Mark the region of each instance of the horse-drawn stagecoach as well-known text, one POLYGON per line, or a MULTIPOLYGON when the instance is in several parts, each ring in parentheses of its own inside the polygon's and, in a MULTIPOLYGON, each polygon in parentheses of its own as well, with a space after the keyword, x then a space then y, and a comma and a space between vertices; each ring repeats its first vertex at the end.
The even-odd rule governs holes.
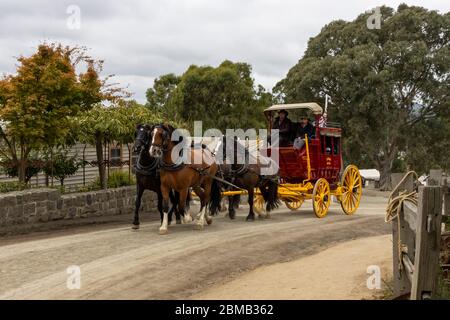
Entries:
MULTIPOLYGON (((314 213, 320 218, 324 217, 327 213, 333 195, 339 201, 345 214, 350 215, 356 211, 359 205, 362 192, 362 181, 358 168, 354 165, 349 165, 343 170, 343 166, 341 142, 341 128, 337 125, 331 123, 319 125, 324 110, 316 103, 300 103, 296 104, 273 105, 264 111, 267 120, 269 133, 274 122, 274 113, 283 110, 289 110, 295 117, 295 112, 311 112, 315 119, 314 134, 310 137, 305 139, 303 148, 297 148, 292 145, 275 147, 269 146, 267 152, 268 156, 273 152, 279 152, 279 175, 278 198, 283 201, 290 210, 298 210, 306 199, 312 199, 314 213)), ((255 191, 254 207, 256 212, 263 212, 264 199, 260 192, 255 191)), ((229 191, 222 194, 231 195, 244 192, 236 191, 229 191)))
POLYGON ((311 199, 315 215, 320 218, 326 216, 333 195, 339 201, 344 212, 349 215, 354 213, 359 206, 362 190, 362 180, 357 167, 349 164, 342 172, 341 128, 320 121, 323 116, 323 109, 317 103, 302 103, 297 104, 274 105, 264 111, 270 131, 274 122, 273 113, 283 110, 292 112, 303 111, 311 112, 315 119, 315 126, 309 135, 304 135, 304 140, 297 140, 298 144, 288 143, 268 145, 263 153, 270 155, 277 151, 279 158, 277 174, 270 176, 262 174, 262 168, 268 160, 258 154, 256 163, 226 163, 222 163, 214 152, 206 148, 192 148, 188 151, 192 159, 198 158, 203 160, 199 163, 185 163, 182 158, 172 159, 173 151, 177 143, 171 139, 176 128, 166 124, 152 125, 137 125, 134 150, 139 153, 136 169, 138 191, 133 228, 139 228, 139 214, 140 200, 145 189, 154 190, 158 196, 158 209, 161 215, 160 234, 167 234, 172 212, 176 213, 177 223, 193 221, 189 210, 185 210, 190 200, 189 190, 193 190, 200 199, 201 205, 200 213, 196 216, 197 226, 202 229, 205 224, 213 223, 210 215, 218 212, 221 196, 230 196, 229 217, 234 219, 234 195, 248 193, 249 213, 246 220, 254 220, 254 210, 263 216, 264 204, 267 212, 276 207, 281 199, 290 210, 297 210, 306 199, 311 199), (221 184, 229 189, 221 192, 221 184), (171 199, 172 207, 169 212, 169 198, 171 199))

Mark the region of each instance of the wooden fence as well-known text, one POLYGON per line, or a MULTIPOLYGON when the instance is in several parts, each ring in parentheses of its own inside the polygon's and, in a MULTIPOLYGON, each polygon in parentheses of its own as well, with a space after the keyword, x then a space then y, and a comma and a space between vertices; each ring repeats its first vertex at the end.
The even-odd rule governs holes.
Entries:
MULTIPOLYGON (((413 300, 431 299, 435 297, 437 286, 437 281, 439 269, 439 264, 442 222, 445 218, 445 213, 448 214, 450 209, 450 197, 448 193, 448 187, 443 185, 442 176, 442 170, 432 170, 426 186, 418 186, 418 198, 413 201, 403 201, 398 217, 392 220, 393 240, 394 297, 408 297, 413 300), (443 216, 443 205, 444 207, 444 219, 443 216)), ((391 198, 404 194, 413 192, 415 188, 415 179, 411 174, 402 183, 391 198)))

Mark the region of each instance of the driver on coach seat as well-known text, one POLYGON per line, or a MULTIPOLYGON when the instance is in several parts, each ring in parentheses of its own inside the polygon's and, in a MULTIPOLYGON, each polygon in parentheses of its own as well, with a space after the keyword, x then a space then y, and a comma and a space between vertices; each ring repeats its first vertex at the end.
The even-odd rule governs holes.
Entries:
POLYGON ((296 137, 294 141, 293 147, 297 149, 301 149, 304 145, 305 143, 304 139, 306 134, 308 138, 308 142, 314 136, 315 132, 314 126, 312 126, 307 117, 303 116, 301 119, 301 121, 298 125, 296 132, 296 137))
POLYGON ((279 131, 279 146, 281 147, 285 147, 292 143, 292 133, 293 125, 291 121, 288 117, 288 112, 285 110, 280 110, 278 113, 278 117, 276 117, 272 127, 272 129, 278 129, 279 131))

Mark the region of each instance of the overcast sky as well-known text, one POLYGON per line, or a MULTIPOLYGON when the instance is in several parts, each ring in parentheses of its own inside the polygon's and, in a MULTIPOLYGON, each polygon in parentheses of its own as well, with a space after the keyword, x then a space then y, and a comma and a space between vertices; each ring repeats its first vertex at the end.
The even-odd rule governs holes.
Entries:
POLYGON ((298 0, 134 0, 123 1, 62 0, 0 0, 0 73, 14 73, 17 56, 31 54, 40 42, 56 41, 71 45, 76 44, 89 47, 91 56, 105 60, 105 74, 115 74, 117 81, 134 93, 134 98, 141 102, 145 102, 145 90, 153 84, 153 80, 160 75, 171 72, 180 74, 191 64, 216 66, 225 59, 250 63, 257 83, 261 84, 270 90, 302 56, 309 38, 318 34, 323 25, 337 19, 351 20, 364 11, 385 4, 395 8, 402 2, 412 5, 419 5, 442 12, 450 12, 450 1, 440 0, 419 1, 373 0, 347 0, 343 1, 323 0, 302 1, 298 0), (80 29, 71 29, 66 25, 71 15, 66 10, 71 5, 79 6, 81 12, 80 29))

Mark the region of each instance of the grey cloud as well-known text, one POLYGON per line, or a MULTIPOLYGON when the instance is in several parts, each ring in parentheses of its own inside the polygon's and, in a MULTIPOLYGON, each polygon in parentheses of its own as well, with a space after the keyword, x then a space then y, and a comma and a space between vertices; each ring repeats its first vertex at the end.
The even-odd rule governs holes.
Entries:
MULTIPOLYGON (((87 46, 93 56, 105 60, 105 74, 117 74, 116 80, 130 85, 129 89, 135 92, 135 99, 145 101, 145 91, 156 77, 169 72, 181 73, 191 64, 205 65, 209 64, 216 65, 225 59, 247 62, 252 65, 256 81, 270 90, 302 56, 309 38, 316 35, 325 23, 338 19, 352 19, 365 10, 384 4, 396 8, 402 1, 409 4, 424 5, 418 0, 369 0, 364 2, 357 0, 341 1, 323 0, 309 1, 287 0, 253 0, 249 1, 231 0, 192 0, 118 1, 67 0, 59 1, 3 0, 0 4, 0 72, 14 72, 15 56, 31 54, 38 44, 46 40, 87 46), (67 5, 79 5, 81 12, 81 30, 70 30, 66 27, 67 5)), ((450 3, 437 0, 431 0, 424 6, 444 12, 450 11, 450 3)))

